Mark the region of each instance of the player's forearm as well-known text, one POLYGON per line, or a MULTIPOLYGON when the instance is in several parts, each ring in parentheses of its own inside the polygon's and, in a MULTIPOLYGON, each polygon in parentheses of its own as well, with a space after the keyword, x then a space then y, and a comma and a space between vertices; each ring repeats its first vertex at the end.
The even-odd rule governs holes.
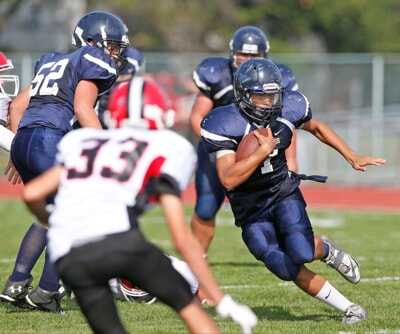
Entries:
POLYGON ((357 153, 350 148, 340 136, 336 134, 333 130, 326 126, 326 127, 323 128, 323 132, 319 131, 317 138, 319 138, 321 141, 335 149, 338 152, 351 164, 357 154, 357 153))
POLYGON ((6 128, 6 127, 0 125, 0 147, 8 152, 9 152, 11 147, 11 143, 14 137, 14 133, 6 128))
POLYGON ((224 188, 228 190, 233 189, 241 184, 246 181, 263 162, 267 158, 269 154, 261 147, 258 149, 248 157, 235 163, 235 157, 232 153, 230 156, 222 156, 217 158, 217 169, 219 178, 224 188))
POLYGON ((179 245, 176 245, 179 252, 183 258, 188 264, 193 273, 199 281, 200 285, 206 292, 206 293, 215 304, 218 305, 222 299, 224 295, 219 286, 206 260, 203 256, 203 252, 201 247, 197 240, 190 234, 186 240, 179 245))
POLYGON ((178 197, 170 194, 164 194, 160 196, 160 202, 173 239, 175 248, 181 256, 187 263, 192 271, 199 281, 201 286, 205 289, 210 298, 217 304, 222 300, 223 294, 216 281, 207 262, 203 256, 203 250, 198 241, 193 235, 187 225, 182 202, 178 197))
POLYGON ((36 216, 39 221, 43 226, 48 227, 49 214, 46 209, 46 206, 44 201, 36 200, 38 201, 31 201, 25 202, 30 211, 36 216))
POLYGON ((304 130, 308 130, 322 142, 336 150, 338 152, 352 165, 357 155, 357 153, 351 149, 341 137, 331 128, 323 122, 314 119, 310 121, 311 125, 310 129, 306 128, 304 130))
POLYGON ((16 133, 18 128, 19 123, 28 106, 30 98, 29 96, 30 86, 29 86, 15 98, 10 105, 9 112, 9 120, 10 130, 14 133, 16 133))
POLYGON ((75 109, 75 114, 79 123, 82 127, 88 127, 102 130, 102 127, 98 117, 94 109, 90 109, 92 110, 87 110, 86 112, 82 111, 76 111, 75 109))

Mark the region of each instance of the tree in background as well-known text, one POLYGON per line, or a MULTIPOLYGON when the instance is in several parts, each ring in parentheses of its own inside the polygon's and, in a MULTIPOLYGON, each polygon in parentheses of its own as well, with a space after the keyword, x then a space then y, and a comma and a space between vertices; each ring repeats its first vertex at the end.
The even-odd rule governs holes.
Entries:
POLYGON ((96 10, 109 10, 119 15, 127 23, 132 44, 143 51, 166 52, 225 52, 231 34, 239 27, 245 25, 257 25, 266 32, 275 53, 310 52, 350 52, 354 53, 371 52, 389 53, 400 52, 400 21, 396 13, 400 13, 400 2, 396 0, 382 0, 378 1, 364 0, 331 1, 321 0, 226 0, 222 1, 208 0, 151 0, 147 1, 137 0, 8 0, 0 2, 0 46, 3 50, 48 51, 57 48, 70 47, 64 39, 65 31, 74 19, 74 15, 81 15, 85 12, 96 10), (16 30, 20 31, 18 35, 10 36, 16 30), (61 31, 62 37, 57 38, 57 31, 61 31), (39 42, 37 36, 44 35, 39 42))

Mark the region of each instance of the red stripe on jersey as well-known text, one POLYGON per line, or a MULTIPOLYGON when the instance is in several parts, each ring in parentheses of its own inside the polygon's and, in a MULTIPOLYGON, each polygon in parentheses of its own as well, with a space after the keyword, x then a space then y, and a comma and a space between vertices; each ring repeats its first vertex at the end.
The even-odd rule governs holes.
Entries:
MULTIPOLYGON (((155 177, 157 177, 161 175, 161 168, 165 160, 165 157, 160 156, 156 158, 155 158, 149 166, 145 175, 140 193, 142 193, 148 182, 150 178, 155 177)), ((153 203, 158 201, 158 195, 153 195, 155 196, 151 196, 148 200, 148 203, 153 203)))

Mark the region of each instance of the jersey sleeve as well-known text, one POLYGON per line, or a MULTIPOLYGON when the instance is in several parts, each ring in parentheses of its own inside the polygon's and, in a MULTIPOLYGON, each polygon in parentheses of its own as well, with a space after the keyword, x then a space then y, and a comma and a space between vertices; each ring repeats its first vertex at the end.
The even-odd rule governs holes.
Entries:
POLYGON ((219 107, 212 110, 203 120, 201 124, 201 140, 207 152, 211 153, 223 150, 229 150, 236 151, 238 145, 244 134, 248 133, 250 127, 248 122, 239 112, 236 104, 230 104, 230 105, 219 107))
POLYGON ((297 91, 284 91, 284 104, 282 112, 282 117, 287 120, 294 124, 295 128, 301 128, 304 123, 308 121, 312 118, 312 112, 310 104, 306 96, 301 93, 297 91))
POLYGON ((168 145, 171 145, 171 149, 165 150, 166 154, 166 159, 161 169, 161 174, 169 175, 171 177, 176 180, 176 181, 179 186, 180 191, 186 189, 193 175, 194 170, 197 162, 197 156, 194 148, 192 144, 184 138, 177 134, 165 131, 169 133, 168 138, 166 137, 164 142, 168 142, 168 145))
POLYGON ((6 151, 9 152, 11 148, 11 144, 14 137, 14 133, 5 127, 0 125, 0 147, 6 151))
POLYGON ((6 126, 8 125, 9 113, 9 106, 11 102, 11 97, 10 99, 7 95, 0 93, 0 125, 6 126))
POLYGON ((97 86, 99 91, 99 96, 111 89, 117 78, 117 68, 114 62, 104 52, 97 48, 93 47, 86 46, 82 51, 80 71, 80 80, 89 80, 95 82, 97 86))
POLYGON ((155 139, 151 140, 148 150, 153 152, 152 160, 147 169, 144 187, 137 197, 135 207, 135 212, 143 212, 153 203, 158 201, 161 194, 172 194, 180 198, 181 193, 188 185, 193 175, 197 157, 193 145, 180 135, 169 130, 157 130, 154 134, 155 139), (168 146, 163 145, 168 142, 168 146))
POLYGON ((233 99, 233 87, 232 83, 233 79, 229 59, 218 57, 210 57, 202 61, 198 66, 193 73, 193 80, 195 84, 201 92, 214 101, 214 104, 219 105, 231 103, 233 99))
POLYGON ((288 66, 281 64, 276 64, 279 69, 281 73, 282 79, 282 84, 284 89, 287 90, 292 90, 296 91, 300 88, 295 77, 292 71, 288 66))

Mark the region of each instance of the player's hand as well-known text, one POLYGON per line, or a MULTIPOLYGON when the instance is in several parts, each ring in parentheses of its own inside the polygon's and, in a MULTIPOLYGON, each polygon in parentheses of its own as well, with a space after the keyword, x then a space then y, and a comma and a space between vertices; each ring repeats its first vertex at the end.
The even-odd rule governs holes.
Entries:
POLYGON ((267 131, 267 136, 265 136, 256 131, 253 132, 259 142, 259 149, 263 150, 267 156, 273 152, 278 142, 277 140, 278 139, 273 137, 272 132, 270 128, 266 128, 265 130, 267 131))
POLYGON ((251 309, 247 306, 236 302, 232 299, 230 295, 225 295, 219 304, 217 305, 216 310, 219 315, 224 318, 230 317, 232 320, 241 326, 241 334, 251 334, 253 329, 257 324, 258 320, 257 317, 251 309))
POLYGON ((13 185, 22 183, 22 180, 19 174, 12 163, 11 159, 10 159, 6 168, 4 172, 4 176, 8 174, 8 180, 10 183, 11 181, 13 185))
POLYGON ((350 163, 355 170, 364 171, 366 171, 366 166, 371 165, 379 166, 386 163, 386 159, 370 157, 368 156, 362 156, 356 155, 350 162, 350 163))

